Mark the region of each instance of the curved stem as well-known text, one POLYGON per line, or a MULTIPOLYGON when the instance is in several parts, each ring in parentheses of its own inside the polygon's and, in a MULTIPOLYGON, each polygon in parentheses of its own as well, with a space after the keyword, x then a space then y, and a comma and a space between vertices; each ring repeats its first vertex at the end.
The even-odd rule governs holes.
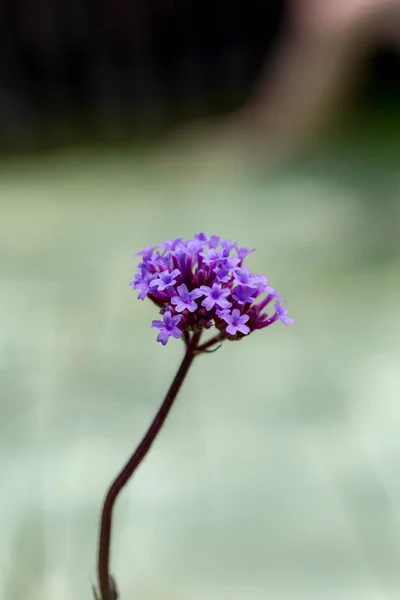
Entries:
POLYGON ((165 421, 195 356, 201 332, 194 333, 186 349, 186 352, 178 371, 168 391, 162 404, 142 440, 136 449, 111 485, 104 501, 101 518, 98 560, 98 574, 100 591, 102 600, 115 600, 118 596, 113 579, 109 573, 110 546, 113 508, 119 494, 147 454, 152 444, 165 421))
POLYGON ((221 332, 215 336, 208 341, 201 345, 196 348, 195 353, 199 354, 206 351, 211 347, 224 339, 224 335, 221 332))

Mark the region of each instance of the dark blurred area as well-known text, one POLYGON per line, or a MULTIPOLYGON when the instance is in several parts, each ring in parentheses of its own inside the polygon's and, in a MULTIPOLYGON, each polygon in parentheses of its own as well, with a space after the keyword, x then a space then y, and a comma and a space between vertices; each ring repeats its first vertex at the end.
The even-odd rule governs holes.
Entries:
MULTIPOLYGON (((23 150, 90 139, 132 139, 140 133, 158 132, 173 124, 231 110, 243 104, 266 66, 281 35, 287 3, 279 0, 249 0, 245 2, 178 0, 119 0, 94 2, 90 0, 2 0, 0 7, 0 149, 23 150)), ((369 63, 367 80, 362 92, 362 102, 398 104, 400 97, 400 54, 394 48, 381 46, 375 49, 369 63)))
POLYGON ((134 135, 138 127, 153 128, 179 120, 230 108, 243 101, 279 31, 282 10, 281 1, 267 3, 253 0, 246 3, 157 0, 121 0, 96 2, 77 0, 65 3, 59 0, 3 0, 1 9, 0 142, 19 145, 51 135, 53 126, 74 129, 77 135, 109 134, 128 136, 134 135))

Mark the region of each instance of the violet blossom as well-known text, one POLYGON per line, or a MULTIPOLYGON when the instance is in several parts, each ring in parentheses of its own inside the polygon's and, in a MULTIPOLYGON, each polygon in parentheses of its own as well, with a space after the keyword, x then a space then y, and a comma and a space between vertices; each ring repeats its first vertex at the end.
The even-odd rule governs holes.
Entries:
POLYGON ((233 309, 232 313, 225 312, 221 318, 229 325, 226 328, 227 333, 234 336, 238 331, 246 336, 250 332, 250 328, 244 324, 251 318, 246 314, 242 315, 238 309, 233 309))
POLYGON ((170 311, 166 311, 163 315, 163 320, 152 320, 152 328, 161 330, 159 334, 158 333, 157 341, 161 342, 165 346, 170 336, 179 339, 182 335, 182 330, 177 327, 177 325, 182 319, 181 315, 172 316, 170 311))
POLYGON ((179 269, 174 269, 171 273, 167 270, 161 272, 157 278, 151 280, 149 287, 152 288, 157 287, 157 291, 163 291, 167 288, 176 284, 177 280, 176 278, 180 275, 179 269))
POLYGON ((204 329, 208 329, 214 325, 217 330, 218 341, 239 339, 258 329, 262 329, 279 320, 286 326, 294 322, 287 314, 287 309, 282 305, 286 302, 270 285, 266 276, 253 273, 242 263, 254 250, 242 247, 229 240, 223 240, 217 235, 208 236, 203 233, 198 233, 190 241, 179 238, 149 247, 137 254, 142 259, 138 267, 138 272, 131 283, 132 287, 139 292, 139 300, 147 297, 159 307, 160 313, 166 317, 157 339, 165 346, 170 337, 178 338, 177 330, 189 336, 204 329), (178 315, 179 319, 171 326, 172 321, 178 315), (269 315, 264 309, 269 308, 269 315))
POLYGON ((224 289, 222 288, 222 284, 214 282, 211 289, 211 287, 203 285, 200 287, 200 291, 207 297, 200 304, 205 307, 208 312, 216 305, 222 309, 227 308, 232 304, 225 298, 230 294, 230 290, 226 288, 224 289))
POLYGON ((190 311, 190 312, 194 312, 198 307, 195 300, 203 295, 199 289, 195 289, 190 292, 185 284, 183 284, 177 287, 178 296, 177 294, 171 298, 171 303, 175 305, 175 310, 178 312, 182 312, 186 309, 190 311))

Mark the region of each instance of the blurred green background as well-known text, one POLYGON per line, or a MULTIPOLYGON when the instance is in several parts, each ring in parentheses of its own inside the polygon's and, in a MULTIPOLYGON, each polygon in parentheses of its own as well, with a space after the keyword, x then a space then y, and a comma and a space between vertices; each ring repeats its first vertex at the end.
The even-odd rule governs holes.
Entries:
POLYGON ((183 352, 180 342, 159 346, 149 325, 157 313, 150 303, 138 301, 128 285, 137 267, 132 253, 161 240, 203 231, 218 234, 258 250, 248 258, 250 268, 264 274, 288 301, 289 314, 297 321, 291 328, 276 325, 237 344, 227 343, 215 354, 198 358, 156 445, 116 505, 112 565, 123 598, 190 600, 332 599, 371 600, 397 598, 400 592, 399 361, 400 322, 396 313, 400 298, 400 141, 393 136, 397 124, 372 114, 350 130, 274 170, 261 160, 242 170, 228 148, 206 154, 180 144, 174 149, 158 144, 72 148, 34 156, 4 157, 0 164, 0 386, 0 475, 0 597, 9 600, 85 600, 96 577, 95 559, 99 513, 106 487, 141 437, 173 377, 183 352))

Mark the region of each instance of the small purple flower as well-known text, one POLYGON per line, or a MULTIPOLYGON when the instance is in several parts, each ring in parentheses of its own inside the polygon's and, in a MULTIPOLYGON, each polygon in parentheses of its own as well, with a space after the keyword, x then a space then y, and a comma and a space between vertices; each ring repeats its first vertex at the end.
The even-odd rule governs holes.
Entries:
POLYGON ((187 308, 189 312, 193 312, 199 307, 194 300, 195 300, 203 295, 200 289, 196 288, 190 292, 188 290, 186 285, 184 284, 177 287, 178 296, 174 296, 170 299, 172 304, 176 305, 175 310, 178 312, 182 312, 187 308))
POLYGON ((178 244, 182 242, 183 238, 182 237, 171 240, 166 240, 166 241, 159 244, 160 247, 164 248, 166 252, 169 252, 175 249, 178 244))
POLYGON ((225 264, 228 269, 232 269, 236 267, 241 262, 239 258, 235 256, 233 256, 225 259, 225 264))
POLYGON ((266 276, 260 275, 253 275, 253 284, 254 282, 256 289, 257 287, 257 294, 261 294, 266 292, 270 293, 268 292, 273 289, 268 286, 268 279, 266 276))
POLYGON ((250 332, 250 328, 245 324, 249 319, 249 315, 242 315, 238 309, 234 309, 231 314, 227 313, 222 315, 222 319, 229 325, 226 328, 227 333, 231 335, 235 335, 238 331, 246 336, 250 332))
POLYGON ((275 289, 270 286, 266 286, 266 287, 263 291, 267 293, 267 298, 266 296, 265 300, 268 304, 270 302, 273 300, 277 299, 283 302, 287 302, 286 301, 275 289))
POLYGON ((216 235, 212 235, 208 240, 208 243, 209 247, 214 249, 219 245, 220 241, 220 237, 216 235))
POLYGON ((231 304, 226 298, 230 293, 229 288, 222 288, 221 283, 214 283, 211 287, 203 285, 200 288, 201 292, 206 296, 201 305, 205 307, 209 311, 216 305, 222 309, 225 309, 231 306, 231 304))
POLYGON ((188 256, 195 256, 199 251, 203 249, 205 244, 201 240, 195 239, 197 240, 191 240, 187 242, 184 251, 188 256))
POLYGON ((228 251, 228 254, 234 247, 235 249, 237 245, 236 243, 231 241, 232 240, 221 240, 220 244, 223 249, 228 251))
POLYGON ((255 251, 255 249, 249 250, 251 249, 246 248, 242 247, 244 248, 238 248, 237 252, 240 259, 241 260, 242 260, 255 251))
POLYGON ((246 285, 239 285, 234 288, 233 298, 240 304, 250 303, 254 301, 254 297, 256 293, 256 289, 249 287, 246 285))
POLYGON ((140 268, 140 272, 134 276, 134 280, 130 284, 135 290, 139 290, 138 299, 143 300, 146 296, 149 290, 149 282, 152 276, 148 272, 143 263, 140 268))
POLYGON ((136 290, 139 290, 138 299, 143 301, 145 298, 149 290, 149 284, 143 280, 139 281, 135 281, 131 282, 132 287, 136 290))
POLYGON ((202 232, 198 234, 195 234, 194 238, 197 240, 201 241, 204 245, 207 244, 208 238, 205 233, 202 232))
POLYGON ((182 334, 182 330, 177 327, 177 324, 181 321, 182 317, 181 315, 172 316, 171 311, 166 311, 163 316, 163 320, 152 320, 152 329, 161 329, 157 337, 157 341, 161 342, 164 346, 167 344, 169 337, 173 337, 178 340, 182 334))
POLYGON ((174 269, 171 273, 167 270, 160 273, 158 278, 153 279, 150 283, 150 288, 156 287, 158 291, 163 291, 167 288, 176 284, 176 278, 179 276, 180 272, 178 269, 174 269))
POLYGON ((158 268, 164 270, 168 270, 169 264, 169 258, 166 256, 161 255, 158 251, 156 254, 149 259, 149 263, 155 268, 158 268))
POLYGON ((255 276, 251 274, 248 268, 243 267, 241 268, 236 268, 233 272, 233 276, 236 282, 245 286, 255 289, 257 289, 257 283, 255 280, 255 276))
POLYGON ((144 258, 145 259, 150 257, 155 249, 158 247, 156 246, 149 246, 151 247, 147 247, 138 252, 133 255, 135 256, 139 256, 144 258))
POLYGON ((204 252, 200 252, 200 256, 202 256, 204 264, 209 265, 215 263, 221 259, 221 253, 220 251, 216 251, 214 248, 210 248, 208 251, 204 252))
POLYGON ((220 282, 226 283, 231 280, 231 276, 229 274, 229 270, 224 263, 219 263, 213 270, 217 277, 220 282))
POLYGON ((275 308, 276 312, 274 316, 278 319, 286 326, 290 324, 294 323, 294 319, 288 316, 287 315, 287 308, 281 305, 279 301, 277 301, 275 305, 275 308))

